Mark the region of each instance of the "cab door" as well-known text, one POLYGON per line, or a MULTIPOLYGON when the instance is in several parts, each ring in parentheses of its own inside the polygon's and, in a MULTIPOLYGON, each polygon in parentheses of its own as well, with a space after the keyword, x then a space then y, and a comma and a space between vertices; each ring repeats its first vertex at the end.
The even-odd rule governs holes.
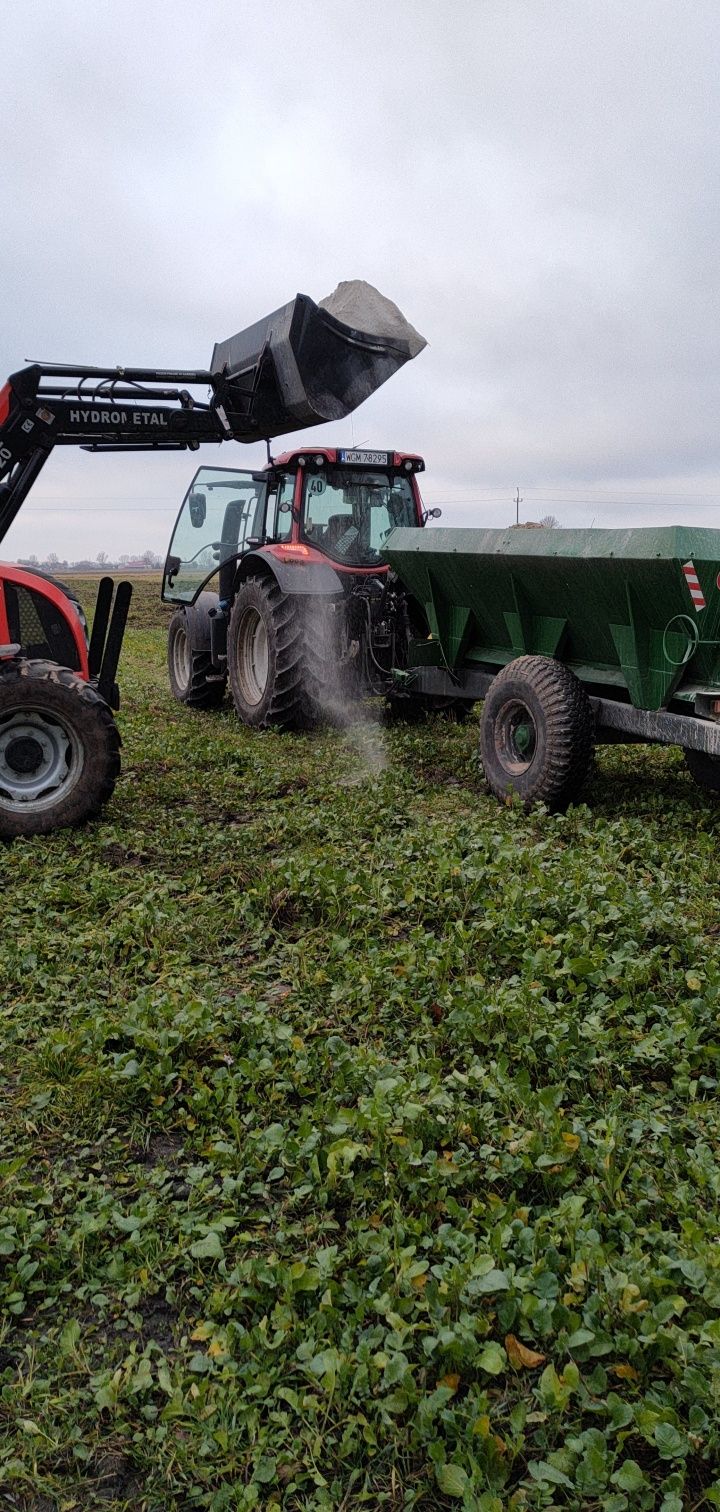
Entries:
POLYGON ((201 467, 195 475, 185 496, 175 524, 164 568, 162 598, 164 602, 192 604, 209 581, 222 566, 251 548, 250 542, 256 543, 257 524, 264 519, 267 489, 265 474, 238 470, 201 467))

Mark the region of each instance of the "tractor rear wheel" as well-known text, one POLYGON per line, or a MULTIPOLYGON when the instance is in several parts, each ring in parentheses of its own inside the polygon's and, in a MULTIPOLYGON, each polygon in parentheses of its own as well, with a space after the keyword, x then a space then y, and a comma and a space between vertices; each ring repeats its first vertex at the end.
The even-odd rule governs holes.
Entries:
MULTIPOLYGON (((225 695, 226 678, 214 672, 209 647, 209 637, 204 637, 202 645, 197 643, 198 637, 194 633, 201 610, 202 594, 193 614, 183 609, 173 614, 169 624, 167 652, 169 679, 173 696, 188 707, 203 709, 221 706, 225 695)), ((209 595, 215 604, 218 597, 209 595)))
POLYGON ((75 826, 96 815, 112 794, 120 768, 120 737, 110 707, 92 686, 73 672, 54 663, 40 660, 18 659, 6 664, 0 672, 0 836, 6 839, 47 833, 57 828, 75 826))
POLYGON ((251 577, 239 585, 233 606, 228 633, 228 671, 234 705, 241 722, 255 728, 303 729, 312 723, 313 708, 310 694, 303 621, 294 599, 283 593, 274 579, 251 577))
POLYGON ((539 801, 556 811, 564 808, 577 797, 588 772, 593 752, 593 715, 587 693, 567 666, 550 658, 524 655, 510 663, 494 678, 484 703, 480 729, 480 750, 486 780, 493 793, 502 800, 514 792, 527 806, 539 801))
POLYGON ((684 753, 686 765, 695 783, 707 793, 716 798, 720 798, 720 759, 704 752, 685 748, 684 753))

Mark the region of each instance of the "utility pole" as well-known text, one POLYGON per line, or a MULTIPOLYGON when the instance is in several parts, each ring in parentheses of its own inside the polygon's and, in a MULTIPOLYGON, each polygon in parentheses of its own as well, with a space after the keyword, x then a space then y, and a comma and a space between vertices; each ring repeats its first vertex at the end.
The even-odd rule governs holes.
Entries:
POLYGON ((516 525, 519 525, 519 513, 520 505, 523 501, 520 495, 519 484, 516 489, 515 503, 516 509, 516 525))

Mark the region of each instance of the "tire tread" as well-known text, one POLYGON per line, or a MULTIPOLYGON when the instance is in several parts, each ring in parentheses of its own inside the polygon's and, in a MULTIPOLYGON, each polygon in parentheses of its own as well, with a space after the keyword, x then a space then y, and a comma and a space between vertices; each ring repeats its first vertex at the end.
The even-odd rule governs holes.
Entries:
POLYGON ((288 595, 284 594, 274 579, 256 576, 245 580, 236 596, 231 616, 228 640, 229 653, 228 658, 231 688, 239 718, 246 719, 235 695, 231 650, 235 645, 239 618, 245 603, 244 587, 249 584, 261 595, 272 623, 275 636, 275 675, 270 697, 259 720, 252 723, 258 728, 274 727, 283 730, 305 730, 314 722, 310 685, 312 680, 308 667, 308 649, 304 623, 295 601, 288 595))
POLYGON ((172 695, 186 707, 202 710, 219 707, 225 698, 226 678, 213 676, 213 680, 208 682, 208 677, 214 672, 209 650, 205 647, 193 648, 191 642, 191 622, 182 609, 172 615, 168 629, 168 670, 172 695), (188 639, 191 661, 190 683, 186 691, 182 693, 174 677, 172 651, 173 637, 181 628, 188 639))
POLYGON ((91 789, 82 783, 73 791, 70 818, 54 819, 51 808, 39 814, 13 815, 5 811, 0 812, 0 835, 10 838, 25 834, 46 833, 58 827, 73 826, 95 817, 112 796, 121 770, 121 737, 111 709, 105 700, 92 685, 71 670, 51 661, 41 659, 17 658, 0 671, 0 697, 10 683, 28 679, 39 685, 54 684, 76 698, 97 725, 101 736, 102 766, 91 789), (78 804, 78 797, 83 798, 78 788, 85 790, 85 801, 78 804))
MULTIPOLYGON (((554 809, 565 807, 577 797, 587 776, 593 753, 594 726, 592 710, 586 691, 571 669, 561 662, 549 657, 524 655, 507 664, 494 679, 484 707, 490 709, 507 684, 521 680, 532 690, 542 705, 546 721, 546 758, 543 771, 533 791, 530 802, 542 802, 554 809)), ((497 796, 506 796, 513 787, 510 777, 503 784, 490 778, 486 769, 486 779, 497 796)), ((481 726, 481 750, 486 744, 487 728, 484 711, 481 726)))

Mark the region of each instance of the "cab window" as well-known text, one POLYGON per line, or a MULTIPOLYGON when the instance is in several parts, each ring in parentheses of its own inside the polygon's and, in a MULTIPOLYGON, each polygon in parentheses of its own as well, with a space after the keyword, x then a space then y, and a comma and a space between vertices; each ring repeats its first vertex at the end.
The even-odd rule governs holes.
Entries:
POLYGON ((308 475, 305 481, 303 531, 306 540, 337 560, 356 566, 371 565, 381 561, 384 543, 391 530, 398 525, 417 525, 417 515, 411 484, 406 476, 384 472, 356 471, 329 468, 326 472, 308 475))
POLYGON ((291 534, 293 518, 292 511, 295 482, 295 474, 285 474, 280 481, 277 492, 270 495, 268 500, 267 523, 267 533, 270 538, 277 541, 287 540, 291 534))
POLYGON ((165 601, 193 603, 204 585, 222 564, 245 550, 249 539, 254 536, 264 515, 267 483, 262 475, 234 470, 202 467, 198 470, 184 499, 173 533, 165 566, 162 597, 165 601))

